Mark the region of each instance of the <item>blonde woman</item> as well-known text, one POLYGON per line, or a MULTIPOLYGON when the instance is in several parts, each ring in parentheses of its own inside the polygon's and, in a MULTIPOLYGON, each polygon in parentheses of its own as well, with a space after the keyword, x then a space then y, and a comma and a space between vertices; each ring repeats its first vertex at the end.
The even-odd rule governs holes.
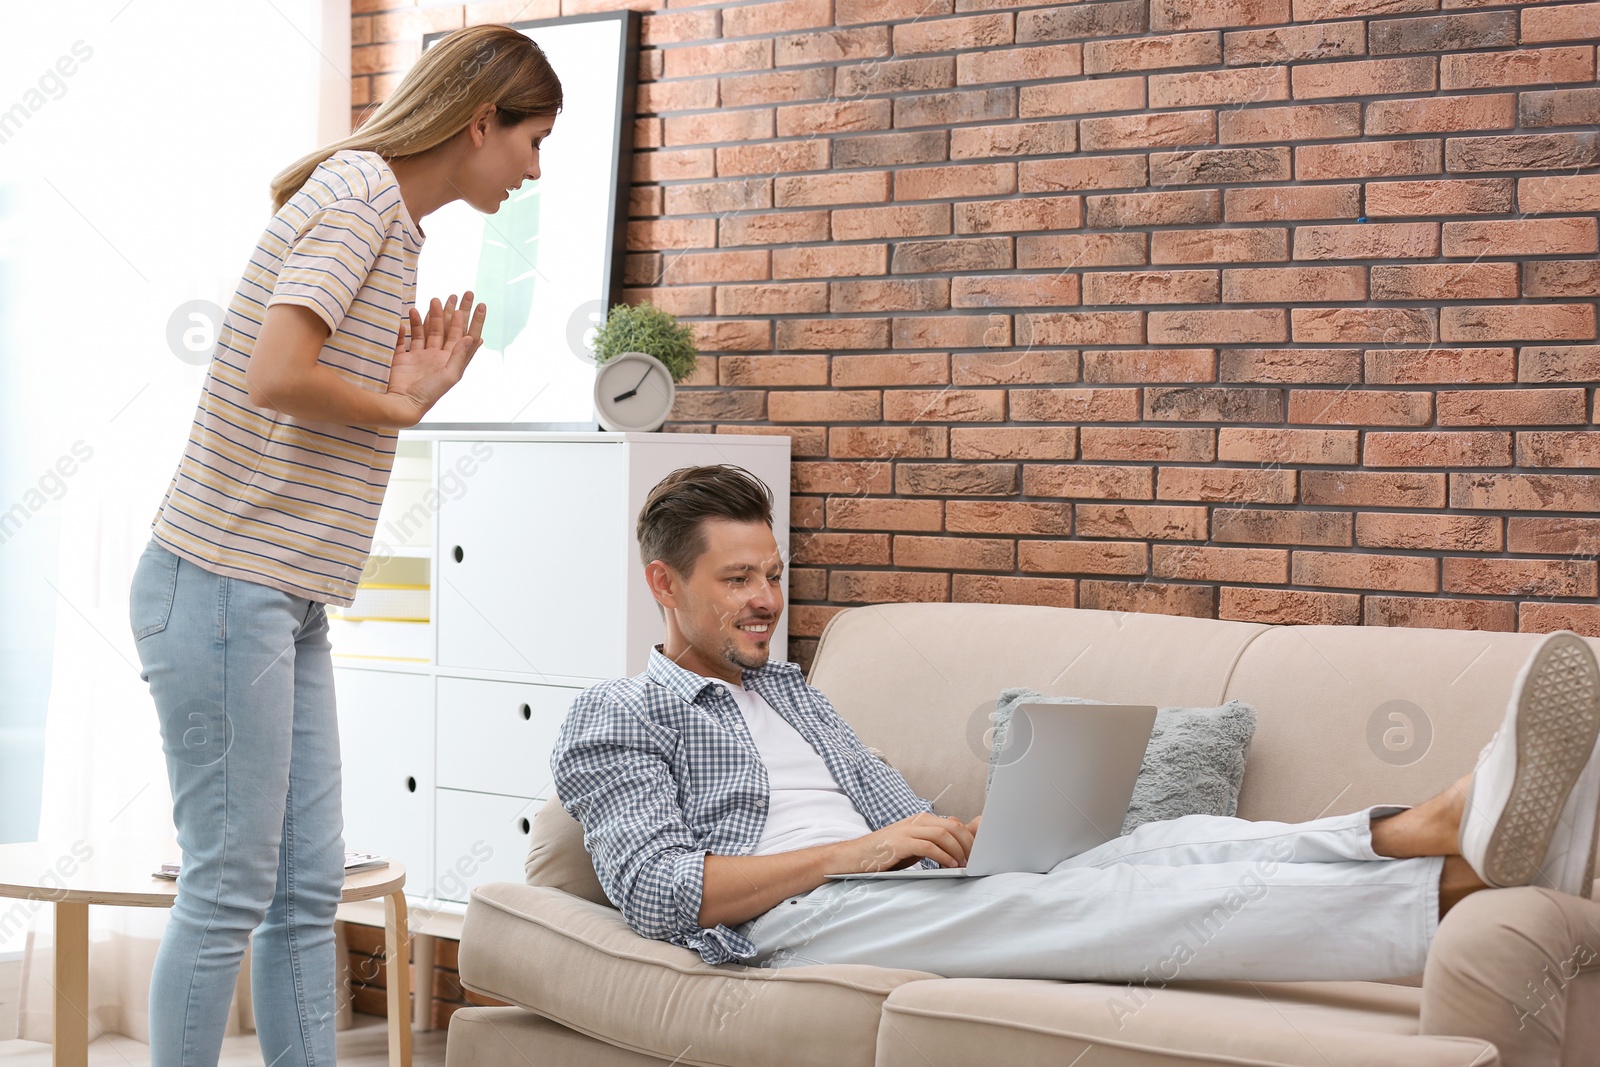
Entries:
POLYGON ((454 32, 425 53, 391 96, 357 132, 296 162, 272 181, 274 214, 252 254, 224 318, 186 448, 156 517, 131 587, 130 622, 161 726, 182 860, 175 905, 157 956, 150 997, 151 1055, 156 1067, 215 1065, 240 962, 251 934, 254 1013, 264 1060, 275 1067, 334 1064, 334 917, 344 877, 339 752, 326 604, 350 605, 369 551, 400 428, 414 425, 459 379, 480 342, 487 309, 467 295, 432 300, 425 318, 413 307, 422 218, 455 199, 492 214, 523 181, 539 178, 540 147, 562 105, 562 87, 541 50, 523 34, 501 25, 454 32))

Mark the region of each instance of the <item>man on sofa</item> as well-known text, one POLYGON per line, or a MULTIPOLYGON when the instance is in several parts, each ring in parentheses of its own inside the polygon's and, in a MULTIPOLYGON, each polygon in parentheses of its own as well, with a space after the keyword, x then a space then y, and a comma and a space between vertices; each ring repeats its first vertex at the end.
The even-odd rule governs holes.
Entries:
POLYGON ((769 662, 769 636, 783 611, 782 557, 772 530, 771 497, 764 484, 738 467, 718 465, 676 470, 653 489, 638 517, 638 540, 649 586, 662 609, 666 632, 643 675, 594 685, 575 700, 551 755, 556 787, 566 809, 581 823, 600 884, 638 934, 694 949, 709 963, 736 961, 766 965, 854 963, 921 970, 949 976, 1138 981, 1156 964, 1163 978, 1280 980, 1384 979, 1420 973, 1440 916, 1468 894, 1487 887, 1535 884, 1587 898, 1593 882, 1596 815, 1600 804, 1600 670, 1586 641, 1567 632, 1547 636, 1517 676, 1504 722, 1470 774, 1419 807, 1383 806, 1295 825, 1199 815, 1148 824, 1043 872, 966 879, 827 881, 828 873, 964 864, 980 825, 934 814, 900 774, 871 752, 793 663, 769 662))

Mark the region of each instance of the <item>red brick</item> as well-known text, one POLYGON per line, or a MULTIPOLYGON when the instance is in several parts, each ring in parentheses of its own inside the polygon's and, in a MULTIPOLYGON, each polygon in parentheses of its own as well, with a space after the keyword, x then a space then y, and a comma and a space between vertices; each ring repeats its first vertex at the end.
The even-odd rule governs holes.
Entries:
POLYGON ((1276 27, 1269 29, 1230 32, 1224 35, 1224 54, 1227 65, 1254 65, 1351 56, 1365 54, 1365 24, 1356 21, 1276 27))
POLYGON ((832 163, 834 168, 898 166, 917 163, 943 161, 946 157, 946 135, 944 131, 920 131, 908 133, 860 134, 838 137, 833 140, 832 163))
POLYGON ((1221 300, 1228 303, 1288 303, 1318 301, 1342 301, 1361 302, 1367 299, 1367 269, 1363 267, 1281 267, 1277 268, 1231 269, 1222 272, 1221 300))
POLYGON ((1360 552, 1327 552, 1311 550, 1295 550, 1291 564, 1292 580, 1297 585, 1436 593, 1439 589, 1439 562, 1433 558, 1360 552))
POLYGON ((1295 150, 1295 174, 1300 181, 1320 181, 1347 178, 1365 178, 1438 173, 1442 170, 1440 143, 1436 140, 1393 140, 1299 146, 1295 150))
POLYGON ((1363 624, 1368 625, 1499 631, 1514 631, 1516 604, 1508 602, 1463 600, 1437 597, 1374 596, 1364 596, 1363 624))
POLYGON ((1216 142, 1216 117, 1213 111, 1166 111, 1081 119, 1079 123, 1079 138, 1084 151, 1099 151, 1160 145, 1169 146, 1212 144, 1216 142))
POLYGON ((1373 300, 1444 300, 1516 298, 1518 289, 1515 263, 1471 262, 1448 264, 1427 264, 1372 267, 1371 291, 1373 300))
POLYGON ((722 10, 721 35, 725 38, 768 35, 806 28, 828 26, 833 22, 832 0, 779 0, 779 2, 759 3, 722 10))
POLYGON ((1207 348, 1182 349, 1128 349, 1084 350, 1083 355, 1083 380, 1087 382, 1108 383, 1137 382, 1207 382, 1216 380, 1216 350, 1207 348))
POLYGON ((1295 230, 1294 257, 1299 260, 1428 258, 1438 255, 1440 246, 1439 224, 1432 222, 1398 222, 1394 223, 1361 223, 1346 225, 1300 226, 1295 230))
POLYGON ((1151 386, 1144 390, 1144 419, 1151 420, 1206 422, 1280 422, 1283 417, 1282 391, 1274 388, 1187 386, 1151 386))
POLYGON ((1076 607, 1076 582, 1070 579, 1039 578, 956 573, 952 575, 952 600, 958 602, 1017 604, 1062 607, 1076 607))
POLYGON ((1078 149, 1078 124, 1073 120, 1016 123, 988 126, 960 127, 950 130, 950 159, 1070 153, 1078 149))
MULTIPOLYGON (((715 427, 716 434, 786 436, 790 438, 792 457, 826 457, 828 428, 824 426, 803 426, 793 425, 771 426, 740 424, 720 424, 715 427)), ((807 525, 797 518, 799 511, 791 510, 791 527, 798 529, 807 525)), ((819 498, 796 497, 797 500, 815 500, 819 498)))
POLYGON ((1438 6, 1438 0, 1294 0, 1294 17, 1296 21, 1306 21, 1431 10, 1438 6))
POLYGON ((1212 65, 1222 62, 1221 36, 1216 31, 1167 35, 1148 35, 1131 39, 1087 41, 1083 46, 1083 73, 1093 74, 1212 65))
POLYGON ((1538 127, 1600 125, 1600 87, 1563 90, 1523 91, 1519 98, 1519 122, 1524 127, 1538 127))
POLYGON ((1017 493, 1018 467, 1013 463, 902 463, 896 464, 894 491, 899 496, 1009 496, 1017 493))
POLYGON ((689 77, 728 72, 769 68, 773 66, 773 41, 764 39, 692 45, 663 49, 663 75, 667 78, 689 77))
POLYGON ((810 283, 766 284, 718 287, 716 293, 716 315, 748 315, 822 313, 828 311, 827 283, 810 283))
POLYGON ((1295 99, 1313 99, 1337 97, 1432 93, 1437 87, 1437 59, 1431 55, 1402 58, 1355 60, 1329 63, 1298 64, 1293 69, 1293 94, 1295 99))
POLYGON ((1567 629, 1586 636, 1600 636, 1600 605, 1544 602, 1524 602, 1519 604, 1518 627, 1523 632, 1549 632, 1561 629, 1567 629))
POLYGON ((954 9, 953 0, 834 0, 834 22, 839 25, 880 22, 932 17, 950 14, 954 9))
POLYGON ((1142 265, 1148 261, 1145 234, 1134 232, 1104 234, 1071 234, 1024 236, 1017 238, 1016 264, 1019 269, 1058 268, 1066 269, 1101 266, 1142 265))
POLYGON ((1365 436, 1363 462, 1368 467, 1498 467, 1511 465, 1511 434, 1502 432, 1373 432, 1365 436))
POLYGON ((826 501, 826 520, 828 526, 837 529, 901 531, 937 531, 943 528, 944 502, 937 500, 908 500, 879 498, 833 497, 826 501))
MULTIPOLYGON (((1506 549, 1510 552, 1593 557, 1600 553, 1600 519, 1568 516, 1550 517, 1509 517, 1506 549)), ((1499 517, 1484 517, 1497 522, 1499 517)))
POLYGON ((776 390, 768 393, 768 419, 773 422, 875 421, 881 416, 881 400, 877 390, 822 390, 789 392, 776 390))
POLYGON ((1508 129, 1516 125, 1516 99, 1514 94, 1498 94, 1431 97, 1373 101, 1366 106, 1365 133, 1369 136, 1384 136, 1396 134, 1508 129))
POLYGON ((1538 214, 1571 211, 1600 211, 1600 175, 1566 175, 1558 178, 1523 178, 1518 181, 1518 203, 1524 213, 1538 214))
MULTIPOLYGON (((948 453, 948 428, 933 426, 835 426, 828 429, 828 454, 835 458, 873 458, 882 459, 911 458, 945 458, 948 453)), ((837 385, 838 362, 836 358, 834 368, 837 385)), ((853 359, 870 357, 839 357, 853 359)))
POLYGON ((950 282, 950 302, 952 307, 963 308, 1051 306, 1055 307, 1078 304, 1079 300, 1079 275, 1058 273, 1049 274, 970 275, 954 277, 950 282))
POLYGON ((1433 52, 1512 46, 1518 43, 1517 14, 1511 11, 1488 12, 1387 20, 1372 23, 1369 30, 1369 50, 1374 54, 1433 52))
POLYGON ((637 111, 643 115, 653 115, 675 111, 685 111, 717 108, 719 99, 719 79, 709 77, 661 83, 645 83, 638 86, 637 111))
POLYGON ((1215 587, 1207 585, 1184 585, 1146 581, 1142 582, 1126 582, 1086 579, 1079 582, 1079 606, 1087 609, 1210 618, 1215 616, 1215 587))
POLYGON ((937 126, 1035 116, 1019 111, 1015 88, 971 88, 955 91, 893 97, 893 126, 900 129, 921 126, 937 126))
POLYGON ((1361 105, 1357 103, 1341 103, 1253 108, 1228 108, 1217 116, 1218 140, 1225 144, 1315 140, 1358 137, 1362 131, 1361 105))
POLYGON ((1217 270, 1177 270, 1173 271, 1093 272, 1083 274, 1083 303, 1093 305, 1122 304, 1214 303, 1219 299, 1220 289, 1217 270))
POLYGON ((822 170, 828 168, 828 148, 826 140, 818 140, 725 146, 716 149, 715 164, 717 174, 723 176, 767 174, 822 170))
MULTIPOLYGON (((986 427, 981 429, 958 427, 950 429, 951 458, 981 459, 1071 460, 1076 454, 1076 427, 986 427)), ((1032 468, 1025 468, 1024 485, 1032 468)))
POLYGON ((1362 547, 1446 551, 1498 551, 1502 548, 1500 517, 1428 513, 1363 512, 1356 515, 1355 529, 1356 543, 1362 547))
POLYGON ((662 265, 660 278, 642 277, 635 280, 643 284, 690 284, 727 281, 744 281, 767 278, 768 274, 769 253, 764 250, 746 251, 715 251, 685 254, 672 257, 662 265))
POLYGON ((792 464, 791 473, 792 491, 797 493, 838 494, 861 496, 874 493, 883 494, 893 492, 893 473, 889 463, 800 462, 792 464))
POLYGON ((1136 311, 1084 311, 1071 312, 1018 314, 1016 324, 1017 344, 1024 345, 1138 344, 1144 341, 1144 314, 1136 311))
POLYGON ((1323 343, 1381 343, 1389 345, 1430 342, 1439 338, 1434 308, 1396 308, 1370 307, 1366 308, 1296 308, 1291 312, 1294 342, 1323 343))
POLYGON ((1148 93, 1150 107, 1157 108, 1221 105, 1234 106, 1289 98, 1289 70, 1283 66, 1261 66, 1167 74, 1154 74, 1149 77, 1148 93))
POLYGON ((1349 349, 1321 349, 1301 348, 1279 349, 1247 349, 1230 347, 1222 350, 1217 381, 1322 383, 1335 384, 1360 382, 1362 373, 1360 353, 1349 349))
POLYGON ((1220 427, 1218 443, 1218 459, 1225 461, 1264 463, 1325 464, 1351 464, 1357 462, 1359 431, 1274 428, 1220 427))
POLYGON ((1222 194, 1216 190, 1176 190, 1170 191, 1089 196, 1086 200, 1088 226, 1107 229, 1134 226, 1174 225, 1222 222, 1222 194))
POLYGON ((648 219, 630 221, 627 225, 627 247, 631 250, 675 249, 679 248, 714 247, 716 240, 716 219, 648 219))
POLYGON ((994 13, 952 18, 919 20, 893 26, 893 49, 896 54, 908 54, 961 51, 993 47, 1013 43, 1013 16, 1008 13, 994 13))
POLYGON ((1077 228, 1082 225, 1082 198, 1075 196, 1039 196, 959 203, 954 205, 954 230, 956 234, 1020 232, 1026 233, 1077 228))
POLYGON ((1593 468, 1600 467, 1600 432, 1584 431, 1548 432, 1525 432, 1516 434, 1516 465, 1524 467, 1578 467, 1593 468))
POLYGON ((1506 389, 1441 390, 1438 394, 1438 425, 1479 425, 1492 426, 1582 424, 1586 422, 1586 397, 1583 388, 1551 388, 1529 389, 1525 387, 1506 389))
POLYGON ((1011 316, 1003 314, 982 315, 968 313, 944 316, 895 317, 892 321, 892 348, 965 347, 1003 347, 1011 344, 1011 316))
POLYGON ((1287 422, 1318 425, 1391 425, 1420 426, 1428 424, 1432 415, 1432 393, 1387 390, 1331 389, 1290 389, 1287 422))
POLYGON ((1208 462, 1215 459, 1215 431, 1208 427, 1182 428, 1144 426, 1132 427, 1085 427, 1080 428, 1081 457, 1086 460, 1124 460, 1178 462, 1208 462))
POLYGON ((1361 215, 1361 185, 1274 186, 1259 188, 1238 188, 1225 190, 1225 216, 1228 222, 1249 222, 1306 219, 1343 218, 1355 219, 1361 215))
POLYGON ((1090 37, 1119 36, 1144 32, 1147 28, 1144 0, 1112 0, 1107 2, 1024 11, 1017 16, 1016 40, 1021 41, 1090 37))
POLYGON ((1157 264, 1228 262, 1281 262, 1289 260, 1288 231, 1284 228, 1235 228, 1215 230, 1162 230, 1151 234, 1150 262, 1157 264))
POLYGON ((840 606, 795 604, 791 606, 789 613, 789 632, 792 643, 796 636, 816 637, 820 635, 828 622, 833 616, 847 609, 840 606))
POLYGON ((888 534, 841 533, 816 531, 792 535, 790 561, 795 564, 827 564, 839 566, 887 566, 891 560, 891 540, 888 534))
POLYGON ((1224 586, 1219 589, 1218 618, 1281 625, 1356 625, 1360 618, 1360 595, 1304 590, 1224 586))
POLYGON ((1512 211, 1512 179, 1426 180, 1367 183, 1366 190, 1367 214, 1372 217, 1447 215, 1505 213, 1512 211))
POLYGON ((1043 160, 1025 160, 1018 163, 1018 190, 1023 193, 1056 192, 1079 192, 1091 189, 1123 189, 1147 186, 1147 158, 1142 153, 1043 160))
POLYGON ((828 358, 824 356, 759 355, 755 356, 723 356, 718 361, 718 384, 725 386, 769 386, 790 387, 828 384, 828 358))
POLYGON ((894 567, 899 568, 933 568, 941 570, 975 570, 1010 571, 1014 569, 1015 542, 1008 539, 991 538, 897 535, 894 539, 894 567))
POLYGON ((1283 469, 1211 468, 1162 466, 1157 481, 1157 497, 1163 500, 1192 500, 1233 503, 1294 504, 1297 492, 1297 471, 1283 469))
POLYGON ((1561 218, 1458 222, 1444 222, 1443 227, 1443 254, 1448 257, 1495 256, 1522 256, 1591 253, 1600 251, 1595 218, 1561 218))
POLYGON ((956 79, 958 85, 972 85, 988 83, 1004 83, 1073 77, 1082 73, 1083 44, 1070 43, 961 53, 956 56, 956 79))
POLYGON ((1019 543, 1019 569, 1024 571, 1063 574, 1108 574, 1141 575, 1146 574, 1148 547, 1142 542, 1096 541, 1023 541, 1019 543))
POLYGON ((1201 581, 1280 583, 1287 579, 1289 552, 1283 549, 1235 548, 1195 546, 1153 545, 1150 574, 1154 577, 1201 581))
POLYGON ((1025 347, 1009 351, 956 353, 951 358, 951 381, 958 385, 976 385, 1063 384, 1078 380, 1076 350, 1025 347))
POLYGON ((819 210, 729 214, 717 220, 718 244, 723 247, 763 244, 779 244, 824 241, 829 237, 829 212, 819 210))
POLYGON ((1096 113, 1137 110, 1145 106, 1145 79, 1141 77, 1125 77, 1020 86, 1016 114, 1022 118, 1057 116, 1077 116, 1096 113))
POLYGON ((949 240, 902 242, 896 244, 891 263, 891 273, 932 273, 1010 269, 1014 266, 1012 243, 1010 237, 969 237, 949 240))
POLYGON ((774 204, 779 207, 784 207, 883 202, 890 200, 891 176, 888 171, 854 171, 839 173, 808 175, 779 176, 774 179, 773 188, 774 204))
POLYGON ((828 287, 831 295, 827 309, 835 313, 942 310, 950 305, 950 282, 944 279, 868 279, 862 280, 834 282, 828 287))
POLYGON ((1352 516, 1346 512, 1323 512, 1300 509, 1277 510, 1271 509, 1238 509, 1218 508, 1213 511, 1213 539, 1220 542, 1256 544, 1307 544, 1333 546, 1347 546, 1351 544, 1352 516))
POLYGON ((1414 384, 1431 383, 1450 384, 1504 382, 1513 381, 1514 353, 1510 348, 1430 348, 1425 350, 1390 349, 1368 350, 1365 354, 1365 381, 1374 384, 1414 384))
POLYGON ((1600 379, 1600 346, 1590 345, 1527 347, 1520 350, 1516 380, 1526 382, 1589 382, 1600 379))
POLYGON ((946 199, 956 197, 983 197, 1008 195, 1016 192, 1016 164, 1007 162, 920 167, 896 171, 894 179, 894 200, 909 200, 946 199))
POLYGON ((1452 172, 1527 170, 1565 170, 1596 165, 1600 160, 1600 135, 1592 131, 1572 133, 1450 138, 1445 142, 1445 168, 1452 172))
POLYGON ((835 210, 832 215, 832 231, 834 241, 847 241, 882 238, 900 238, 925 235, 947 234, 951 232, 951 210, 948 204, 920 204, 867 208, 852 208, 835 210))
POLYGON ((979 390, 945 389, 936 390, 896 389, 884 393, 884 420, 891 422, 999 422, 1006 420, 1006 396, 1003 390, 979 390))
POLYGON ((1141 538, 1148 540, 1206 540, 1208 510, 1204 506, 1101 504, 1076 504, 1077 535, 1085 537, 1141 538))
POLYGON ((670 417, 674 421, 705 420, 763 419, 766 394, 759 390, 722 390, 712 391, 677 389, 670 417))
POLYGON ((777 133, 780 138, 856 131, 889 129, 892 123, 892 104, 887 98, 860 100, 831 100, 819 103, 797 104, 778 108, 776 116, 777 133))
POLYGON ((889 28, 881 26, 861 26, 844 29, 828 29, 780 37, 774 40, 774 65, 779 66, 837 62, 890 55, 889 28))
POLYGON ((1446 592, 1497 595, 1592 597, 1596 595, 1596 563, 1591 560, 1537 560, 1448 557, 1443 560, 1443 588, 1446 592))
POLYGON ((1501 86, 1546 86, 1559 83, 1593 81, 1595 74, 1595 49, 1592 45, 1540 48, 1525 47, 1503 52, 1476 52, 1447 55, 1440 58, 1440 89, 1465 89, 1501 86))
POLYGON ((1522 263, 1523 294, 1532 297, 1600 297, 1600 263, 1593 259, 1562 261, 1531 261, 1522 263))
POLYGON ((1567 511, 1590 512, 1600 511, 1600 475, 1529 474, 1489 473, 1452 473, 1450 481, 1450 507, 1480 510, 1567 511))
MULTIPOLYGON (((827 278, 884 274, 887 270, 887 247, 879 245, 801 247, 797 248, 777 248, 771 251, 771 275, 775 278, 827 278)), ((768 252, 754 253, 765 257, 768 252)))
POLYGON ((1084 388, 1032 389, 1014 389, 1010 391, 1010 418, 1017 422, 1124 422, 1138 420, 1138 389, 1100 388, 1084 388))
POLYGON ((1192 310, 1149 313, 1147 333, 1151 344, 1252 344, 1288 341, 1287 317, 1283 309, 1263 308, 1235 308, 1215 311, 1192 310))
POLYGON ((722 142, 759 140, 772 138, 774 129, 773 112, 769 109, 741 109, 683 115, 673 115, 665 118, 663 125, 665 143, 674 146, 708 144, 722 142))
POLYGON ((829 576, 829 600, 840 603, 940 602, 948 600, 949 575, 944 574, 901 572, 847 571, 832 571, 829 576))
POLYGON ((1589 41, 1600 36, 1600 3, 1566 4, 1558 8, 1522 11, 1521 24, 1522 42, 1555 41, 1589 41))
POLYGON ((736 320, 725 320, 692 322, 687 324, 692 332, 694 341, 701 351, 765 351, 772 347, 772 333, 770 319, 752 319, 736 320))
POLYGON ((1151 0, 1148 28, 1153 32, 1278 24, 1291 21, 1289 0, 1151 0))
POLYGON ((1301 484, 1302 503, 1313 505, 1403 507, 1444 507, 1446 498, 1445 474, 1440 473, 1364 471, 1318 471, 1302 471, 1301 484))
POLYGON ((1291 178, 1291 156, 1289 147, 1246 147, 1151 153, 1149 163, 1151 184, 1158 185, 1285 181, 1291 178))
POLYGON ((1024 467, 1023 492, 1026 496, 1074 499, 1124 499, 1147 500, 1153 497, 1152 467, 1125 464, 1100 465, 1079 462, 1068 464, 1029 464, 1024 467))
POLYGON ((1445 341, 1562 340, 1588 340, 1596 337, 1595 308, 1593 304, 1539 304, 1535 305, 1479 305, 1442 308, 1440 318, 1440 338, 1445 341))
POLYGON ((819 350, 884 348, 888 346, 889 320, 881 318, 825 318, 821 319, 786 319, 777 321, 777 347, 790 350, 819 350))
POLYGON ((897 352, 893 355, 836 355, 832 358, 834 379, 832 384, 843 389, 858 389, 863 386, 943 386, 950 381, 950 358, 940 352, 897 352))
POLYGON ((1061 503, 1002 501, 953 500, 946 502, 946 529, 952 532, 1065 535, 1072 533, 1071 504, 1061 503))

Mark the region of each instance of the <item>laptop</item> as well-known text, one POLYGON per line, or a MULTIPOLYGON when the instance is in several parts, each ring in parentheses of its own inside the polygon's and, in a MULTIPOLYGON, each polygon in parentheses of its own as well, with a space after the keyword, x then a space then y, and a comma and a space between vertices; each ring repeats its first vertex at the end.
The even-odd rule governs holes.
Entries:
POLYGON ((985 804, 983 820, 964 868, 929 868, 828 874, 830 880, 896 879, 974 877, 1013 872, 1044 873, 1062 861, 1119 836, 1157 714, 1154 705, 1022 704, 1013 713, 985 804))

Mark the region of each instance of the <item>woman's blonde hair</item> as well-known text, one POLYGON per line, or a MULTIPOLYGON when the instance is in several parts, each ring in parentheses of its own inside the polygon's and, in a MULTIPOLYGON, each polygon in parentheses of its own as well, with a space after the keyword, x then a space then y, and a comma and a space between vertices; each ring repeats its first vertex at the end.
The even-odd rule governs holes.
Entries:
POLYGON ((563 103, 561 83, 541 49, 527 35, 504 25, 479 25, 452 32, 425 51, 389 97, 350 135, 307 155, 276 175, 271 184, 274 213, 298 191, 319 165, 340 150, 372 150, 387 159, 402 158, 424 152, 446 142, 467 126, 475 111, 485 103, 494 103, 496 120, 502 125, 514 125, 531 117, 557 114, 563 103))

